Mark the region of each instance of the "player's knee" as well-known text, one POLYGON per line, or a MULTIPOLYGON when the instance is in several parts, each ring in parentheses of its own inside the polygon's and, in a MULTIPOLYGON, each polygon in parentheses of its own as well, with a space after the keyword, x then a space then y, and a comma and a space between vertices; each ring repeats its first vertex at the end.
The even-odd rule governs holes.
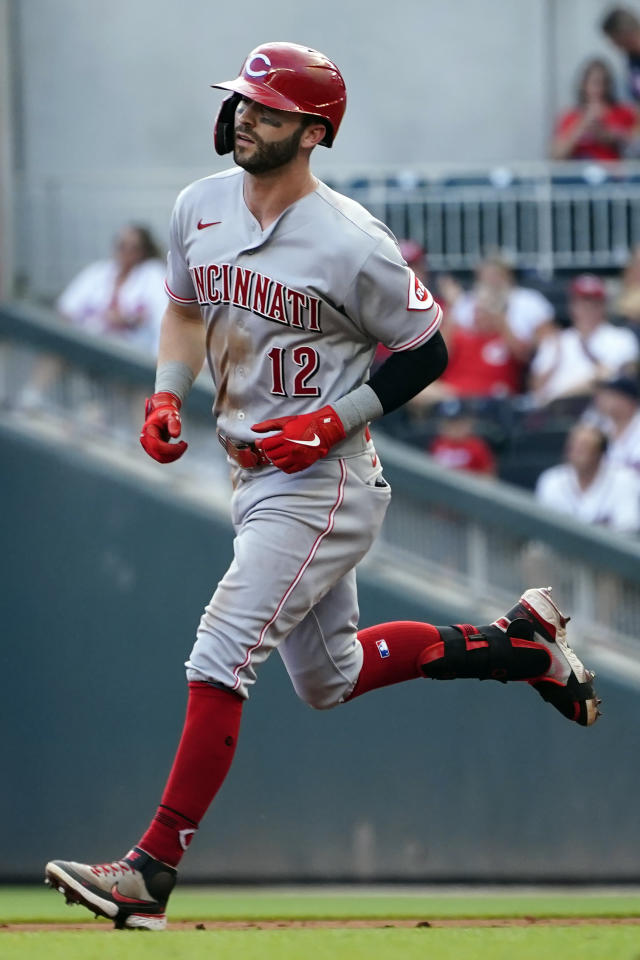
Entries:
POLYGON ((341 703, 344 698, 344 691, 333 688, 321 687, 315 685, 296 682, 294 688, 297 695, 303 702, 315 710, 329 710, 341 703))
POLYGON ((302 700, 310 707, 315 710, 322 711, 328 710, 338 705, 340 701, 332 698, 329 700, 321 696, 315 695, 307 695, 303 696, 299 695, 302 700))

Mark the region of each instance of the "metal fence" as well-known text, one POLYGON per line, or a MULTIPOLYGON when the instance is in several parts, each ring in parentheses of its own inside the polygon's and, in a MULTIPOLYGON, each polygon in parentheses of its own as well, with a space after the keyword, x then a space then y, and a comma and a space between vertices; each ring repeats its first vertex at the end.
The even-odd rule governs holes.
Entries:
MULTIPOLYGON (((399 238, 412 237, 428 249, 431 268, 437 271, 470 271, 484 255, 498 251, 511 260, 514 266, 549 280, 559 270, 616 269, 623 265, 634 246, 640 244, 640 162, 611 165, 531 163, 506 168, 462 169, 429 166, 408 171, 326 170, 323 178, 340 191, 357 199, 388 225, 399 238)), ((169 216, 175 197, 186 183, 209 172, 203 169, 146 171, 144 175, 126 172, 41 180, 23 176, 16 180, 16 276, 18 288, 41 300, 52 300, 78 270, 92 260, 108 255, 112 237, 123 223, 134 221, 149 224, 161 240, 166 240, 169 216)))
POLYGON ((568 183, 541 176, 500 186, 488 183, 423 186, 407 191, 389 186, 380 199, 373 188, 351 191, 390 227, 398 237, 411 237, 421 242, 428 251, 431 266, 436 270, 466 271, 472 269, 481 257, 498 250, 519 269, 533 272, 548 280, 559 270, 616 268, 625 263, 631 249, 640 242, 640 182, 568 183))
MULTIPOLYGON (((640 686, 640 546, 634 538, 588 527, 540 508, 531 495, 514 487, 445 470, 421 453, 389 438, 379 428, 375 438, 395 495, 382 534, 366 562, 387 580, 431 599, 433 606, 459 610, 461 616, 491 620, 507 610, 527 586, 553 584, 558 602, 574 619, 572 634, 577 649, 618 676, 640 686)), ((172 484, 178 496, 192 497, 226 514, 230 492, 227 463, 211 423, 211 389, 198 385, 187 402, 185 435, 191 445, 189 456, 157 472, 137 443, 144 399, 153 385, 153 361, 62 327, 46 313, 7 306, 0 310, 0 401, 7 416, 33 432, 53 433, 116 461, 124 469, 146 471, 152 483, 172 484)))

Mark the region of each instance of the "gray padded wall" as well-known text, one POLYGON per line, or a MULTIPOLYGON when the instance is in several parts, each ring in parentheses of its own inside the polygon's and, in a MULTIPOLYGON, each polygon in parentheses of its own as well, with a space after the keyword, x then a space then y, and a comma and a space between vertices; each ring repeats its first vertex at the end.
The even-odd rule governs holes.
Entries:
MULTIPOLYGON (((184 878, 405 878, 637 880, 640 847, 637 695, 601 677, 606 718, 590 731, 569 724, 525 686, 465 681, 446 683, 420 681, 380 691, 328 713, 315 713, 296 700, 277 655, 267 663, 245 715, 236 762, 184 863, 184 878)), ((53 451, 0 427, 3 527, 0 664, 2 717, 0 815, 6 826, 0 850, 0 879, 36 878, 49 857, 107 860, 121 856, 140 835, 159 797, 179 735, 185 702, 183 666, 201 608, 227 564, 231 546, 229 527, 160 493, 117 476, 65 448, 53 451)), ((456 611, 427 609, 361 575, 361 624, 399 618, 450 621, 456 611)))
POLYGON ((377 0, 325 0, 321 8, 279 0, 266 4, 250 0, 241 8, 197 0, 112 0, 108 7, 96 0, 13 0, 17 37, 15 59, 19 109, 20 165, 29 172, 53 175, 119 170, 226 164, 213 154, 209 131, 222 94, 210 90, 208 84, 236 75, 247 52, 261 41, 286 40, 312 45, 334 58, 343 71, 349 93, 347 120, 333 151, 318 151, 319 163, 412 165, 421 162, 504 163, 545 158, 554 112, 572 101, 576 68, 587 55, 606 55, 620 71, 621 60, 597 27, 609 0, 481 0, 399 0, 394 4, 377 0))

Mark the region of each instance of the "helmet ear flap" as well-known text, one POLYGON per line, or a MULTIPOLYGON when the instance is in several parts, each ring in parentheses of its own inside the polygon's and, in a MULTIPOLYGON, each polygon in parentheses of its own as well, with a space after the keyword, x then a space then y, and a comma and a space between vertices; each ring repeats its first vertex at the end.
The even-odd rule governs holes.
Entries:
POLYGON ((240 94, 234 93, 224 99, 219 110, 214 127, 214 143, 215 149, 218 154, 223 155, 232 152, 234 145, 234 118, 236 109, 238 104, 242 98, 240 94))

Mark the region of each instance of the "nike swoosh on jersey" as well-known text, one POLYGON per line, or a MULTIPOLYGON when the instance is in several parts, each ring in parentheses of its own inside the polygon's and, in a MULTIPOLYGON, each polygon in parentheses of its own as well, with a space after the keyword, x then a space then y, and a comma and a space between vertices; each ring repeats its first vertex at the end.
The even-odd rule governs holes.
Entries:
POLYGON ((314 438, 308 441, 302 440, 298 440, 290 438, 285 438, 288 442, 297 443, 295 444, 305 445, 313 447, 319 446, 321 441, 317 434, 314 434, 314 438))
POLYGON ((197 225, 197 229, 200 230, 208 227, 213 225, 217 225, 221 223, 221 221, 208 222, 204 222, 201 218, 197 225))

